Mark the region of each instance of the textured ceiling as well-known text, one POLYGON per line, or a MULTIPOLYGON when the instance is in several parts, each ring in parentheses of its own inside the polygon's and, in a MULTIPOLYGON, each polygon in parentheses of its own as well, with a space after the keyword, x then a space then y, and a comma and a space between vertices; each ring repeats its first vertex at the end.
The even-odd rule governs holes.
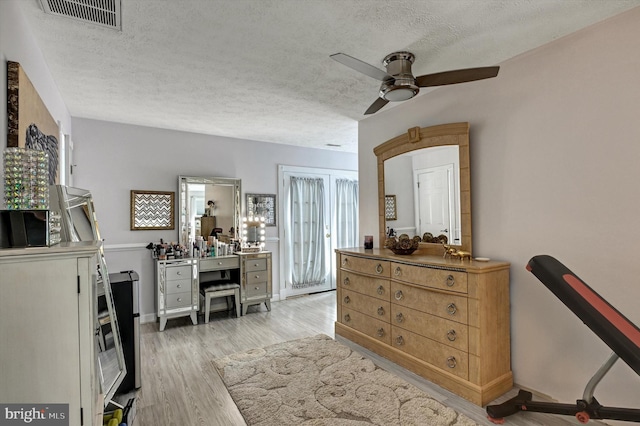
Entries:
MULTIPOLYGON (((52 74, 72 116, 300 146, 357 152, 357 121, 366 117, 362 114, 376 98, 379 82, 329 59, 329 55, 340 51, 383 69, 380 61, 389 53, 405 49, 415 54, 414 75, 471 67, 495 65, 517 55, 640 4, 640 0, 122 0, 122 32, 43 13, 38 0, 22 0, 21 5, 52 74)), ((390 103, 379 114, 395 105, 390 103)))

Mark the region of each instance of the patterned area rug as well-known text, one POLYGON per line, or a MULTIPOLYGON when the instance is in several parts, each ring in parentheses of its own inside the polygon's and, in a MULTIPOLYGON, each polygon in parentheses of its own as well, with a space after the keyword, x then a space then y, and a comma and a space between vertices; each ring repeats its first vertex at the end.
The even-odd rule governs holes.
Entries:
POLYGON ((325 335, 318 335, 236 354, 214 361, 220 375, 249 426, 285 425, 325 426, 395 425, 464 426, 477 425, 472 420, 437 401, 416 387, 376 366, 372 361, 325 335))

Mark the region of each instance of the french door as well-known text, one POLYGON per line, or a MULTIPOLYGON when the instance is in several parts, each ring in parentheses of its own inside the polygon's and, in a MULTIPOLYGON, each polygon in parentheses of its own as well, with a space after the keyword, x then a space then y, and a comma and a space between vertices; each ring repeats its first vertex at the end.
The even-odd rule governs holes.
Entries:
POLYGON ((346 244, 353 246, 357 245, 353 238, 345 237, 345 233, 357 235, 357 171, 297 167, 280 165, 278 169, 281 226, 280 227, 280 282, 285 284, 280 286, 280 296, 283 298, 335 289, 335 249, 346 244), (345 203, 342 189, 339 197, 338 185, 340 180, 341 189, 346 179, 356 185, 355 224, 351 223, 344 227, 344 219, 336 219, 336 212, 343 211, 345 204, 353 208, 353 203, 345 203), (341 209, 337 207, 337 200, 342 200, 341 209))

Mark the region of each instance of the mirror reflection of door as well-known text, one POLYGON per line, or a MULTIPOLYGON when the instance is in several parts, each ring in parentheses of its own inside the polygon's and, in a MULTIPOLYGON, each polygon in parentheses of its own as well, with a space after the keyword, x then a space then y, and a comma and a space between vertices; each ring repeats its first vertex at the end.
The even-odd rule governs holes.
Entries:
POLYGON ((386 160, 384 164, 384 189, 386 194, 396 194, 397 220, 385 220, 386 226, 394 229, 397 234, 406 233, 410 236, 418 235, 422 237, 426 231, 436 237, 441 234, 446 235, 450 244, 461 244, 460 177, 459 146, 436 146, 409 152, 386 160))
POLYGON ((452 208, 452 201, 451 196, 454 184, 453 179, 454 164, 447 164, 449 165, 438 166, 416 171, 416 197, 418 210, 416 215, 418 222, 416 227, 419 231, 420 237, 426 233, 430 233, 434 236, 445 235, 449 242, 453 226, 451 214, 452 208))

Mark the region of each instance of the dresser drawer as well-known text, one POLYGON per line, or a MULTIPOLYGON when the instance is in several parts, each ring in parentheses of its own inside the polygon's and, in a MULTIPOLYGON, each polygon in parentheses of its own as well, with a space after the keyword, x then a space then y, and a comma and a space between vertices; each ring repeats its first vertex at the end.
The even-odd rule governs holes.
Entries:
POLYGON ((182 266, 165 267, 165 276, 167 281, 174 280, 185 279, 191 279, 191 275, 192 267, 191 265, 180 265, 182 266))
POLYGON ((267 281, 255 283, 247 283, 245 290, 245 294, 246 298, 250 298, 258 296, 262 296, 263 297, 267 295, 267 281))
POLYGON ((343 289, 347 289, 383 300, 390 300, 390 281, 387 279, 373 278, 346 271, 341 271, 341 277, 340 284, 343 289))
POLYGON ((349 270, 366 274, 388 278, 390 277, 390 262, 388 261, 373 259, 368 259, 341 254, 340 259, 340 267, 345 270, 349 270))
POLYGON ((257 259, 246 259, 244 265, 244 269, 246 272, 257 271, 266 271, 267 269, 267 259, 261 258, 257 259))
POLYGON ((392 303, 410 308, 464 324, 468 324, 468 314, 467 299, 465 296, 428 290, 423 288, 392 282, 391 285, 391 299, 392 303))
POLYGON ((199 260, 199 271, 202 272, 219 270, 234 269, 239 268, 239 256, 231 256, 229 257, 214 257, 204 258, 199 260))
POLYGON ((341 303, 344 308, 351 309, 386 322, 390 322, 390 302, 385 301, 348 290, 342 289, 341 303))
POLYGON ((397 280, 410 283, 454 292, 467 293, 467 273, 465 272, 444 270, 392 262, 391 265, 391 278, 397 280))
POLYGON ((191 304, 191 293, 189 290, 188 292, 176 293, 166 295, 166 309, 172 309, 184 307, 189 307, 191 304))
POLYGON ((192 280, 189 278, 182 278, 180 279, 171 280, 166 282, 166 293, 171 294, 187 292, 191 292, 192 280))
POLYGON ((445 345, 392 325, 392 343, 393 347, 425 361, 434 366, 464 379, 468 381, 469 371, 469 358, 466 352, 445 345))
POLYGON ((354 310, 343 308, 342 311, 342 317, 338 320, 342 323, 363 333, 388 345, 391 345, 391 327, 389 323, 379 320, 370 317, 354 310))
POLYGON ((468 326, 446 319, 395 304, 391 304, 391 323, 396 326, 444 344, 466 352, 469 352, 468 330, 468 326))

